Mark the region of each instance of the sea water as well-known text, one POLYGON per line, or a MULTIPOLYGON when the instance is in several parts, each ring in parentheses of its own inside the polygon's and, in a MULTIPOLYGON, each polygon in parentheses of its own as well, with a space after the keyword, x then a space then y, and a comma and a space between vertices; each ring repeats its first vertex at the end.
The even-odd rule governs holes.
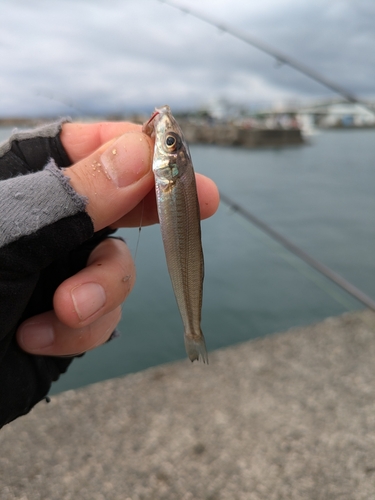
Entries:
MULTIPOLYGON (((194 145, 191 149, 195 170, 213 178, 221 191, 285 236, 301 248, 375 299, 375 130, 333 130, 314 135, 307 145, 280 149, 259 149, 251 150, 229 147, 194 145)), ((299 325, 305 325, 364 306, 282 247, 222 203, 216 215, 201 223, 205 258, 205 274, 202 325, 209 351, 277 332, 299 325)), ((58 392, 178 359, 186 359, 183 342, 183 330, 166 267, 159 226, 142 228, 136 259, 137 279, 134 290, 123 306, 123 315, 120 325, 120 337, 74 361, 69 370, 54 386, 52 392, 58 392)), ((119 231, 134 253, 138 235, 138 229, 124 229, 119 231)))

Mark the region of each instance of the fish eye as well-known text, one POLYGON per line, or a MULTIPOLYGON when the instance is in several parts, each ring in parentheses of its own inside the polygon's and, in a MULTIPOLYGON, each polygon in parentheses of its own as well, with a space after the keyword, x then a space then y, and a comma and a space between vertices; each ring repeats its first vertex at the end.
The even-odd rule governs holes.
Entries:
POLYGON ((176 151, 181 145, 181 140, 179 136, 176 134, 170 133, 166 136, 165 141, 166 148, 170 151, 176 151))

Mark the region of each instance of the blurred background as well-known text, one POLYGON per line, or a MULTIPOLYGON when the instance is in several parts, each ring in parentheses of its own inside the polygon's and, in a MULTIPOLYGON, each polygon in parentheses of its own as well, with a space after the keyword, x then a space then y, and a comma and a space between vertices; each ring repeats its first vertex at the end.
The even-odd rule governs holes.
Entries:
MULTIPOLYGON (((158 0, 18 1, 2 0, 0 23, 1 91, 0 100, 0 138, 6 140, 14 126, 23 127, 69 115, 74 120, 130 119, 140 121, 156 107, 168 103, 191 135, 191 152, 196 170, 213 178, 221 191, 371 297, 375 298, 375 159, 375 38, 373 27, 375 4, 370 0, 334 0, 330 1, 266 0, 257 3, 234 0, 185 1, 187 6, 248 34, 318 72, 357 96, 361 103, 348 103, 339 95, 265 53, 206 23, 158 0)), ((222 203, 216 216, 202 223, 206 273, 203 310, 203 330, 210 350, 313 322, 364 306, 222 203)), ((68 374, 55 384, 54 393, 185 357, 180 319, 167 272, 158 226, 142 229, 137 255, 137 282, 133 293, 122 308, 121 337, 74 362, 68 374)), ((121 230, 134 254, 139 230, 121 230)))
MULTIPOLYGON (((6 116, 54 116, 58 114, 121 114, 131 111, 147 111, 167 101, 175 111, 200 107, 223 98, 235 104, 247 107, 262 107, 296 101, 307 103, 320 99, 333 98, 334 94, 286 66, 279 66, 268 56, 194 18, 156 0, 87 0, 21 1, 2 0, 0 25, 1 84, 0 113, 6 116)), ((186 0, 186 5, 229 25, 242 30, 311 67, 365 99, 374 97, 375 66, 373 20, 375 16, 375 6, 371 0, 334 0, 330 1, 266 0, 259 2, 186 0)))

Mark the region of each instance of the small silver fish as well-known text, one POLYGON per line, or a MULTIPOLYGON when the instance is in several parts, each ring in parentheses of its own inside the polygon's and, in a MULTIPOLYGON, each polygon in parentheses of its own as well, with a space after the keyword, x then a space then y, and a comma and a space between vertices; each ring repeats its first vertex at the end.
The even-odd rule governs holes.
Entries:
POLYGON ((168 269, 185 330, 184 336, 185 346, 188 356, 191 361, 202 359, 202 361, 208 363, 207 353, 203 334, 200 327, 203 289, 204 265, 201 241, 200 215, 194 171, 188 147, 178 124, 172 115, 169 106, 164 106, 156 110, 143 127, 143 131, 150 136, 155 137, 155 143, 153 163, 157 204, 162 236, 168 269))

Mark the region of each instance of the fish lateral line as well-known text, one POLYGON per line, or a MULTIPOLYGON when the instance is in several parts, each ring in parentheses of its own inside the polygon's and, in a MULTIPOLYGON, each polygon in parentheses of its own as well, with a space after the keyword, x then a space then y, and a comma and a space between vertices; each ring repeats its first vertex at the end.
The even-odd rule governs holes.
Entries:
POLYGON ((143 126, 143 132, 155 139, 153 162, 153 168, 157 206, 164 249, 168 270, 184 327, 184 336, 185 348, 189 358, 192 362, 198 359, 208 364, 208 357, 204 337, 200 327, 202 303, 204 272, 204 260, 201 237, 199 206, 194 170, 187 142, 179 125, 173 116, 169 106, 165 106, 156 109, 143 126))

